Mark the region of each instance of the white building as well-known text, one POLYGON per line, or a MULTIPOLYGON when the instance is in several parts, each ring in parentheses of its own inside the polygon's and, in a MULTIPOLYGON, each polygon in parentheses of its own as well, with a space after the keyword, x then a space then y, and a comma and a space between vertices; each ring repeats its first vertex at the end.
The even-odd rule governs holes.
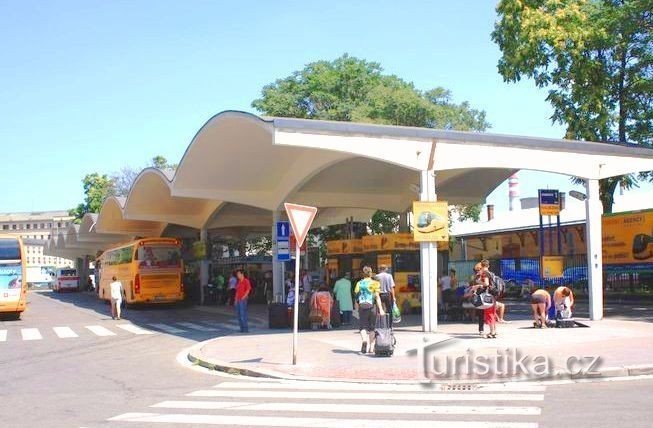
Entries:
POLYGON ((44 267, 74 267, 74 262, 70 260, 57 257, 45 256, 43 253, 44 247, 47 242, 52 236, 56 236, 61 231, 65 231, 72 221, 74 217, 70 216, 68 211, 46 211, 44 212, 10 213, 0 213, 0 233, 18 236, 23 238, 25 246, 27 267, 33 267, 37 266, 44 267))

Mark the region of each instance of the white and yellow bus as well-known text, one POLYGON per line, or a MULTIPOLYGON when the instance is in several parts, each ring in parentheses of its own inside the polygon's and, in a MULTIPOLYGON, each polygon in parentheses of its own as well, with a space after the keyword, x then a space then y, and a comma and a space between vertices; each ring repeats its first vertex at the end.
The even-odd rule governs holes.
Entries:
POLYGON ((6 314, 15 319, 19 319, 22 313, 26 309, 27 297, 27 283, 24 279, 26 278, 26 266, 24 246, 20 237, 5 235, 0 235, 0 314, 6 314))
POLYGON ((110 284, 114 275, 122 284, 125 294, 124 298, 127 303, 166 303, 182 301, 184 297, 183 274, 183 267, 181 255, 181 241, 173 238, 146 238, 106 250, 99 258, 100 282, 98 290, 99 298, 110 301, 110 284))

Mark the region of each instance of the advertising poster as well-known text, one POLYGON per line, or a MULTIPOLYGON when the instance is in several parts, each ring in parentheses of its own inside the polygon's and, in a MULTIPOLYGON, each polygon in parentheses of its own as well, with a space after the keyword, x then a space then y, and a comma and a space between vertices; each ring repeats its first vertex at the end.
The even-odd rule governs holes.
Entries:
POLYGON ((445 201, 437 202, 413 202, 413 233, 415 242, 440 242, 449 240, 448 220, 448 203, 445 201))
POLYGON ((22 279, 22 272, 20 264, 0 264, 0 301, 5 302, 10 302, 18 300, 21 291, 22 279))
POLYGON ((602 229, 603 263, 607 265, 640 264, 653 264, 653 210, 604 215, 602 219, 602 229))

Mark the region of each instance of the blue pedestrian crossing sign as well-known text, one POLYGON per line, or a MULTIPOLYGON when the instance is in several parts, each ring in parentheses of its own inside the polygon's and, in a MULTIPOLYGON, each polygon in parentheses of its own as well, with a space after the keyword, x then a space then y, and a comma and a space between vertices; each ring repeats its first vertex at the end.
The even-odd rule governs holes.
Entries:
POLYGON ((279 221, 276 223, 277 231, 277 240, 279 240, 283 239, 288 240, 290 235, 290 225, 288 221, 279 221))
POLYGON ((291 259, 289 243, 290 229, 290 225, 288 221, 278 221, 276 224, 276 236, 277 256, 277 261, 288 261, 291 259))

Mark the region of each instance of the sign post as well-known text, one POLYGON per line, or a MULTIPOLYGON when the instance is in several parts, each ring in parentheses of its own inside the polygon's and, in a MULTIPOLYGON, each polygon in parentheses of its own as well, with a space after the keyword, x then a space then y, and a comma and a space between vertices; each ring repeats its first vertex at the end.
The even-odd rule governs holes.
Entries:
POLYGON ((295 365, 297 360, 298 330, 299 289, 299 272, 301 247, 307 235, 311 225, 317 213, 317 208, 313 207, 286 203, 284 204, 296 241, 296 252, 297 256, 295 260, 295 283, 293 321, 293 351, 292 364, 295 365))

